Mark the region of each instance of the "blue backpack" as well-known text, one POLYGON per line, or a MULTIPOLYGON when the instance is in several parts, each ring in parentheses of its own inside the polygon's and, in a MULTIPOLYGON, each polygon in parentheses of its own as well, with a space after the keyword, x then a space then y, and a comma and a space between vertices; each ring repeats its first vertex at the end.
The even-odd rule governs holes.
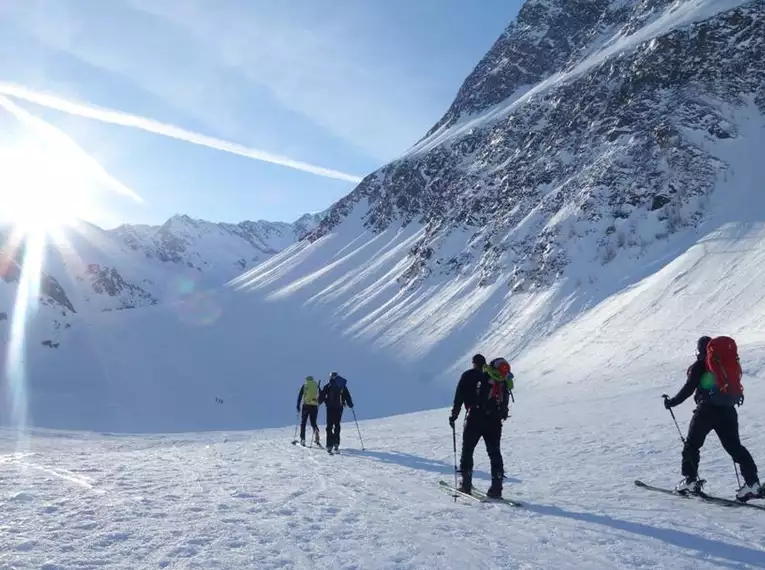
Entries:
POLYGON ((327 404, 331 407, 342 407, 343 400, 342 399, 343 391, 347 384, 347 380, 340 375, 336 375, 330 379, 327 388, 327 404))

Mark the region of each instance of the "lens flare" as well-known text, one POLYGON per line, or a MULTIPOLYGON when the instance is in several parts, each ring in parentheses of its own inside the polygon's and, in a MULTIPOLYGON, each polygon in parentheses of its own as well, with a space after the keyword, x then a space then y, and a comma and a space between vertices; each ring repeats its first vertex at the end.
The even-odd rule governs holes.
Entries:
POLYGON ((208 326, 216 322, 223 312, 221 304, 216 298, 214 294, 209 292, 193 292, 185 297, 177 306, 179 320, 187 324, 198 326, 208 326))

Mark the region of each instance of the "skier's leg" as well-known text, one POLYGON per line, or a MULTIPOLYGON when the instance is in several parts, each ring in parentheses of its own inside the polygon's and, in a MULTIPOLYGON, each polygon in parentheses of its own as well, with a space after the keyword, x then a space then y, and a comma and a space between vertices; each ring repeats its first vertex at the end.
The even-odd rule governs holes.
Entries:
POLYGON ((314 441, 320 445, 319 429, 317 424, 318 410, 318 406, 310 406, 309 415, 311 426, 314 432, 314 441))
POLYGON ((496 498, 501 497, 504 472, 503 460, 500 447, 502 424, 498 419, 497 421, 486 421, 483 432, 483 436, 488 456, 490 460, 491 468, 492 483, 487 495, 496 498))
POLYGON ((341 424, 343 412, 344 409, 342 407, 338 410, 336 428, 334 440, 334 446, 339 448, 340 442, 341 424))
POLYGON ((305 441, 305 437, 306 423, 309 415, 308 406, 304 405, 302 407, 301 417, 300 438, 301 443, 305 441))
POLYGON ((491 464, 492 478, 497 477, 501 479, 504 474, 503 460, 500 447, 502 425, 500 421, 495 422, 487 422, 483 431, 483 436, 486 449, 491 464))
POLYGON ((328 409, 328 415, 327 419, 328 423, 327 430, 328 436, 326 444, 328 449, 337 445, 338 441, 339 422, 340 410, 334 409, 328 409))
POLYGON ((734 461, 740 465, 742 475, 747 485, 754 485, 758 480, 757 467, 750 453, 743 445, 740 440, 738 417, 737 410, 733 407, 727 408, 720 408, 717 413, 714 428, 724 449, 731 457, 734 461))
POLYGON ((682 453, 682 475, 686 477, 686 481, 694 481, 698 479, 698 470, 700 459, 700 450, 704 443, 707 435, 711 431, 713 426, 712 421, 711 408, 708 404, 696 409, 690 423, 687 437, 682 453))
POLYGON ((328 406, 326 409, 326 446, 328 450, 331 446, 332 438, 332 427, 333 425, 332 420, 333 416, 333 412, 328 406))
POLYGON ((465 424, 465 428, 462 437, 462 445, 460 461, 460 471, 462 475, 462 482, 461 487, 468 492, 472 487, 472 472, 474 463, 473 456, 475 448, 481 436, 481 427, 477 421, 472 421, 468 420, 465 424))

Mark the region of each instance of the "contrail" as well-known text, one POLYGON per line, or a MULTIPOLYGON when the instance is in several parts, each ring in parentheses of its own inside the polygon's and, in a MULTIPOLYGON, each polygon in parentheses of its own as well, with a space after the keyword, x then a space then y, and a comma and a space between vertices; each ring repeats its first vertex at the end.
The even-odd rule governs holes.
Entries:
POLYGON ((73 102, 51 95, 36 92, 22 86, 4 83, 0 83, 0 94, 16 98, 67 113, 97 120, 107 123, 130 127, 223 151, 283 166, 326 177, 357 183, 361 181, 361 177, 329 169, 243 146, 239 144, 192 132, 176 126, 116 110, 73 102))

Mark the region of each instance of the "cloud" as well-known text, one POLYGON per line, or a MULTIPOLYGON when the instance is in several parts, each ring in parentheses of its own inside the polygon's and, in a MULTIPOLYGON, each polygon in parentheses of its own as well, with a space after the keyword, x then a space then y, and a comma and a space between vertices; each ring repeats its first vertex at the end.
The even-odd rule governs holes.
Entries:
MULTIPOLYGON (((369 169, 395 158, 439 118, 443 106, 429 73, 397 41, 370 41, 388 31, 379 7, 350 0, 339 0, 330 8, 310 0, 294 0, 288 3, 209 2, 205 0, 119 0, 82 3, 75 0, 15 0, 11 21, 22 32, 46 46, 125 79, 205 124, 215 135, 230 140, 241 140, 254 147, 277 149, 282 156, 348 146, 369 169)), ((31 86, 36 79, 24 76, 17 82, 31 86)))
POLYGON ((258 160, 302 171, 324 177, 358 183, 363 179, 358 176, 306 163, 209 136, 189 131, 180 127, 120 111, 66 100, 55 96, 34 91, 22 86, 4 83, 0 83, 0 94, 23 100, 63 112, 104 122, 138 129, 183 141, 258 160))

